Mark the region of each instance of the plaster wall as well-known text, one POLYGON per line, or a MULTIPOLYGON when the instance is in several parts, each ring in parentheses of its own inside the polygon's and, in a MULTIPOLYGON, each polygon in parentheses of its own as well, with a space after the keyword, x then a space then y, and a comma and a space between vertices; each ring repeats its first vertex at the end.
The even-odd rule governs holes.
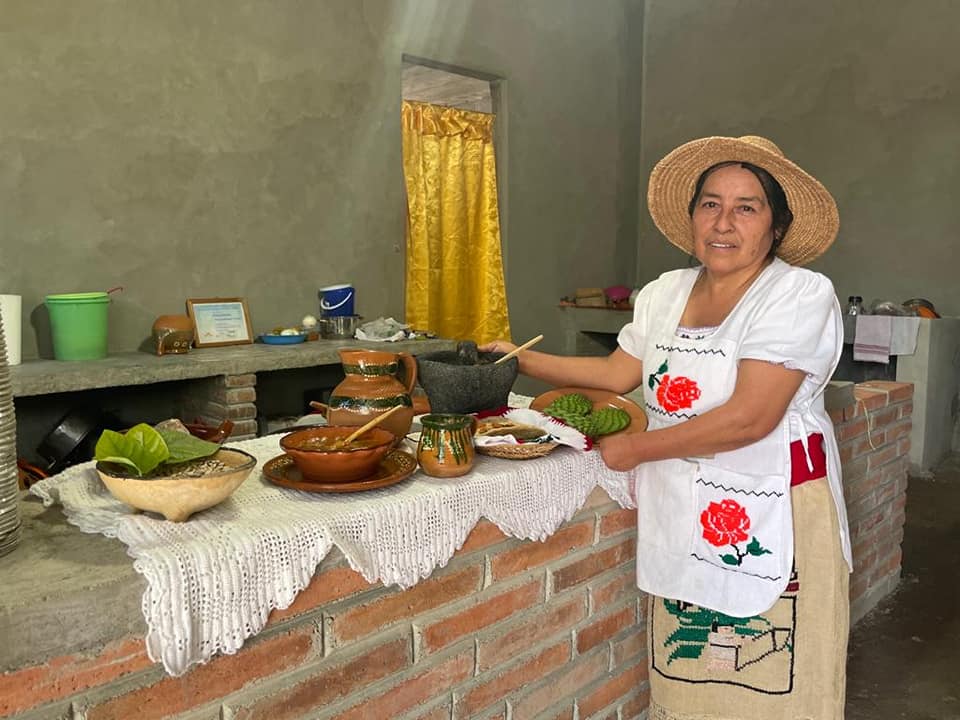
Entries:
POLYGON ((643 15, 640 0, 606 0, 599 4, 565 0, 450 2, 438 0, 238 0, 64 3, 53 0, 0 0, 0 292, 24 295, 23 358, 52 355, 43 295, 124 287, 110 309, 110 351, 139 348, 157 314, 181 312, 188 297, 243 296, 249 303, 255 333, 298 321, 304 313, 317 311, 317 287, 339 281, 357 286, 358 313, 403 318, 404 201, 398 124, 403 53, 500 77, 501 164, 508 291, 515 337, 520 340, 544 331, 546 350, 561 346, 556 300, 576 287, 631 281, 636 261, 636 139, 623 135, 640 90, 626 76, 625 65, 640 53, 627 42, 629 24, 643 15))
POLYGON ((960 315, 960 290, 954 253, 960 216, 955 189, 960 181, 960 147, 955 134, 960 110, 960 53, 956 53, 956 29, 960 24, 960 4, 944 0, 918 2, 827 0, 723 0, 647 0, 643 41, 642 130, 638 279, 646 282, 665 270, 686 264, 685 257, 662 240, 646 210, 646 180, 653 165, 676 145, 699 136, 761 134, 775 140, 789 157, 818 177, 834 194, 840 207, 841 227, 837 244, 811 267, 830 276, 841 299, 851 295, 900 301, 919 296, 930 298, 944 315, 960 315))

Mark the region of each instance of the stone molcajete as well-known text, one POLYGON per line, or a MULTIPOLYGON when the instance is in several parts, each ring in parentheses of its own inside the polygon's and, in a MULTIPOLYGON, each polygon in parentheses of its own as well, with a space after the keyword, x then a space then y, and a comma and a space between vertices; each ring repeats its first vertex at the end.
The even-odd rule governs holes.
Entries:
POLYGON ((432 413, 472 413, 500 408, 507 405, 509 395, 518 373, 518 360, 514 357, 499 365, 493 363, 504 353, 478 353, 476 343, 468 341, 459 342, 457 351, 444 351, 429 353, 417 357, 418 375, 419 381, 429 399, 432 413))

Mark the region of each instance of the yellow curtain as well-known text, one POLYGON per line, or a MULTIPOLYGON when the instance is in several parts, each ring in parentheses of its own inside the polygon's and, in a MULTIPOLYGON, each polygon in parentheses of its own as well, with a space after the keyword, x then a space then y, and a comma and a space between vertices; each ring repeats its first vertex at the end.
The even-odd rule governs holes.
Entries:
POLYGON ((479 344, 500 338, 510 339, 510 331, 502 262, 493 138, 494 115, 421 103, 404 101, 402 107, 402 148, 408 210, 406 261, 406 320, 413 328, 431 331, 445 338, 474 340, 479 344))

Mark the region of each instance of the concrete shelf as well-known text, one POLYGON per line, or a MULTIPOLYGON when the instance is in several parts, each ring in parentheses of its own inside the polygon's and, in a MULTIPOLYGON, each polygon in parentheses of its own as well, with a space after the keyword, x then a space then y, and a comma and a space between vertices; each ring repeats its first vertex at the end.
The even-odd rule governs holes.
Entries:
POLYGON ((52 360, 29 360, 10 368, 14 398, 84 390, 151 384, 161 382, 309 367, 340 364, 338 350, 345 348, 359 348, 418 354, 455 348, 453 341, 438 338, 388 343, 366 342, 354 340, 324 340, 284 346, 255 344, 193 350, 188 354, 159 356, 142 352, 117 353, 101 360, 78 362, 67 362, 52 360))

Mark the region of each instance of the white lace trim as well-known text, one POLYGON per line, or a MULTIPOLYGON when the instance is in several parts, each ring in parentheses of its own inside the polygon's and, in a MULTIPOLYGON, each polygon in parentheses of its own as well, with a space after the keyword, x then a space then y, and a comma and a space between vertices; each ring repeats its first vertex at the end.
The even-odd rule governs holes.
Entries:
POLYGON ((86 533, 98 533, 122 540, 148 585, 141 604, 147 627, 146 647, 151 660, 160 661, 169 674, 176 676, 220 653, 234 654, 248 638, 262 630, 272 609, 288 607, 313 576, 319 563, 335 545, 367 581, 408 588, 446 564, 479 520, 486 517, 508 535, 542 542, 577 512, 596 485, 623 507, 635 507, 630 491, 634 474, 609 471, 596 451, 586 453, 564 446, 536 460, 515 461, 480 456, 470 475, 450 480, 433 479, 417 471, 409 480, 389 488, 347 495, 305 493, 273 486, 259 471, 264 462, 280 454, 278 435, 230 444, 257 456, 259 466, 228 500, 180 524, 133 512, 109 494, 90 463, 75 466, 30 488, 47 505, 60 502, 69 521, 86 533))

